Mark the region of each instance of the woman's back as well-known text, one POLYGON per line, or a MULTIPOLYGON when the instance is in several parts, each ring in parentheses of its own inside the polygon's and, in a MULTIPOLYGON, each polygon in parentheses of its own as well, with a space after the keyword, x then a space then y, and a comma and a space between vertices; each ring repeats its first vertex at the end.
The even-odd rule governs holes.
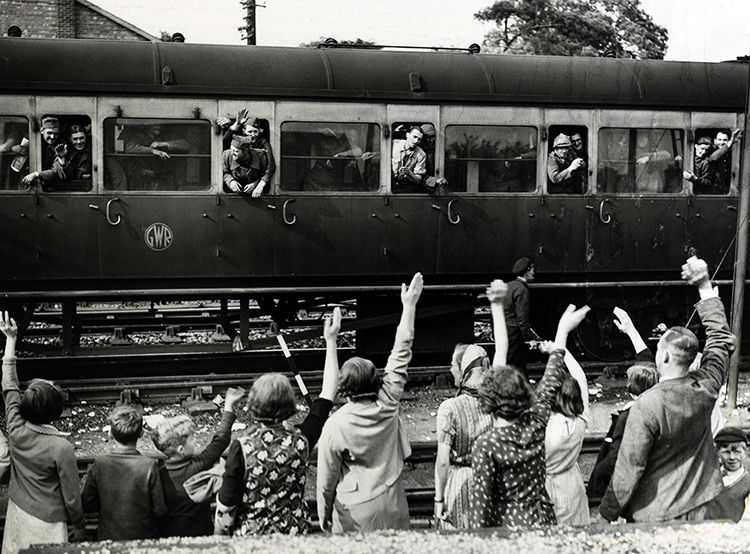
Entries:
POLYGON ((568 470, 576 464, 581 451, 587 423, 581 416, 569 417, 555 411, 551 416, 546 429, 545 440, 546 474, 557 474, 568 470))

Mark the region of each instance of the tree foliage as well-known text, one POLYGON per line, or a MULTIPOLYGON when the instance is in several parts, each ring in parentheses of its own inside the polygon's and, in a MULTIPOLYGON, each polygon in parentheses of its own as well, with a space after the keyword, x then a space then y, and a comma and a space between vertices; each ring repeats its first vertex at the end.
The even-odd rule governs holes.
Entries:
MULTIPOLYGON (((358 38, 354 40, 337 40, 337 43, 341 45, 366 46, 373 46, 376 44, 374 42, 361 39, 362 38, 358 38)), ((300 44, 300 47, 317 47, 320 45, 325 43, 329 38, 321 36, 318 40, 300 44)))
POLYGON ((630 57, 642 59, 663 59, 667 48, 668 30, 656 24, 642 8, 639 0, 497 0, 493 5, 476 13, 475 18, 481 21, 496 23, 496 27, 486 35, 484 45, 499 53, 630 57))

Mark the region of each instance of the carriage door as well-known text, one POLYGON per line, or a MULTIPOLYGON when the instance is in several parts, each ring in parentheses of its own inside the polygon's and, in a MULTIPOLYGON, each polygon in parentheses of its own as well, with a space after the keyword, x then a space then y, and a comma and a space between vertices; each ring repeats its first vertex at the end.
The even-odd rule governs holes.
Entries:
POLYGON ((613 278, 619 273, 632 271, 649 272, 654 275, 665 272, 672 276, 684 260, 686 249, 687 196, 683 178, 685 134, 689 121, 688 114, 677 112, 598 111, 598 126, 596 130, 596 190, 585 207, 589 212, 586 222, 586 258, 589 271, 601 274, 610 273, 613 278))
POLYGON ((439 201, 428 193, 428 178, 440 177, 435 168, 437 142, 436 131, 441 128, 439 106, 421 105, 387 105, 387 116, 390 138, 388 150, 385 154, 391 162, 385 180, 389 185, 386 200, 386 239, 384 249, 389 273, 406 275, 419 271, 429 274, 437 270, 438 237, 438 224, 441 213, 444 209, 439 201), (417 147, 422 153, 404 155, 403 148, 408 135, 414 133, 417 128, 422 137, 417 147), (399 175, 409 165, 414 172, 422 163, 426 168, 420 184, 409 183, 407 178, 399 175), (416 158, 424 157, 424 163, 416 158))
POLYGON ((273 199, 277 227, 275 238, 275 271, 277 275, 294 277, 319 276, 323 279, 346 275, 381 276, 386 263, 382 252, 384 235, 390 222, 380 189, 381 178, 387 155, 383 150, 385 109, 380 104, 278 102, 276 116, 280 135, 278 192, 273 199))
POLYGON ((441 208, 439 215, 438 270, 439 274, 483 274, 496 276, 510 271, 513 261, 522 256, 535 255, 538 242, 540 218, 536 212, 541 208, 541 197, 537 187, 539 168, 539 130, 543 123, 541 110, 530 108, 497 108, 444 106, 442 110, 441 148, 446 191, 433 199, 441 208))
POLYGON ((691 182, 690 186, 692 190, 687 228, 687 244, 695 248, 697 255, 706 260, 712 273, 719 268, 721 277, 730 279, 733 267, 739 184, 741 143, 727 149, 719 148, 731 135, 733 129, 744 128, 744 122, 735 114, 723 114, 693 113, 691 126, 692 136, 686 154, 686 170, 697 174, 696 161, 696 151, 706 147, 696 146, 700 142, 705 142, 707 138, 712 144, 708 146, 706 155, 716 159, 711 162, 710 183, 691 182))
POLYGON ((44 177, 37 182, 40 243, 38 259, 40 274, 53 279, 88 279, 99 277, 99 266, 97 257, 99 220, 96 207, 101 204, 95 192, 99 175, 94 156, 100 137, 94 124, 96 120, 96 102, 94 98, 38 97, 36 112, 40 130, 31 137, 37 146, 36 167, 44 172, 44 177))
POLYGON ((562 110, 546 110, 545 115, 546 132, 543 182, 545 186, 544 206, 540 211, 542 238, 538 254, 540 272, 564 273, 568 275, 579 274, 586 269, 585 246, 587 211, 586 207, 590 202, 594 170, 591 166, 592 152, 592 112, 588 110, 562 110))
POLYGON ((0 233, 4 237, 14 237, 0 241, 0 254, 4 262, 0 265, 0 277, 3 281, 32 279, 38 277, 37 264, 38 237, 37 192, 33 187, 27 190, 22 181, 24 174, 29 171, 29 162, 34 159, 38 150, 38 144, 29 142, 31 122, 34 116, 34 98, 26 99, 19 97, 0 97, 0 168, 0 194, 3 205, 3 214, 0 218, 0 233))
POLYGON ((99 208, 101 234, 100 247, 103 278, 153 278, 214 277, 218 271, 216 241, 220 216, 217 207, 218 171, 211 171, 220 158, 213 123, 216 117, 216 103, 198 100, 168 100, 164 101, 108 98, 101 101, 99 115, 103 131, 103 193, 99 208))

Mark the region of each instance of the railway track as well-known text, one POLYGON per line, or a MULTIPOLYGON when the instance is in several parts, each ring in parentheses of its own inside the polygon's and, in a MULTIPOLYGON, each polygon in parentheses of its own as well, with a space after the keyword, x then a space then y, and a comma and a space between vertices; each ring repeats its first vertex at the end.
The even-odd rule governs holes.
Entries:
MULTIPOLYGON (((202 353, 194 356, 181 356, 176 359, 170 356, 128 357, 93 357, 83 360, 75 357, 76 365, 65 365, 63 360, 44 358, 19 361, 19 376, 23 380, 39 377, 53 379, 75 401, 84 400, 98 402, 117 400, 124 389, 136 390, 140 399, 152 401, 169 401, 190 396, 193 389, 200 388, 208 395, 223 394, 227 388, 240 384, 248 389, 257 377, 265 372, 281 372, 292 378, 281 352, 263 351, 254 353, 242 352, 235 355, 207 355, 202 353)), ((323 350, 309 349, 293 353, 307 387, 314 394, 319 393, 322 385, 323 350)), ((441 380, 451 381, 446 365, 411 365, 407 387, 436 385, 441 380)), ((584 368, 589 378, 597 378, 605 368, 618 365, 593 363, 584 363, 584 368)), ((534 364, 529 367, 529 378, 540 379, 544 369, 542 364, 534 364)), ((352 354, 352 349, 340 349, 338 360, 342 361, 352 354)), ((624 367, 628 363, 618 364, 624 367)))

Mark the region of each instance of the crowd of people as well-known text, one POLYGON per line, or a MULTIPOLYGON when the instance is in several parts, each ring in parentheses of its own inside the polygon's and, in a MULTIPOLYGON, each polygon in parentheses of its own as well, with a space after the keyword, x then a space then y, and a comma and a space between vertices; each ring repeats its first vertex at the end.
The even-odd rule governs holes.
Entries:
MULTIPOLYGON (((5 312, 0 319, 0 331, 6 336, 2 372, 2 389, 6 407, 7 439, 0 440, 0 474, 9 473, 8 504, 2 550, 9 553, 34 543, 59 543, 84 538, 85 513, 98 513, 98 538, 114 540, 216 534, 239 536, 272 533, 303 534, 311 531, 311 517, 304 497, 310 453, 317 443, 316 513, 322 531, 329 533, 410 528, 410 518, 403 480, 404 462, 412 450, 399 412, 415 333, 416 309, 424 286, 421 273, 401 287, 402 311, 390 357, 382 374, 370 360, 354 356, 338 366, 337 345, 342 315, 337 307, 323 325, 326 353, 321 393, 302 422, 290 423, 297 410, 294 390, 287 376, 267 373, 256 380, 246 399, 252 423, 232 441, 233 408, 246 396, 241 389, 229 389, 216 435, 204 449, 197 448, 193 421, 186 415, 166 419, 149 432, 154 445, 166 457, 162 462, 139 453, 136 442, 144 434, 143 416, 136 406, 119 405, 109 415, 112 451, 95 459, 80 490, 73 445, 52 425, 64 410, 63 392, 52 382, 36 378, 21 392, 16 372, 17 323, 5 312), (331 415, 336 395, 347 401, 331 415)), ((586 489, 577 461, 590 420, 587 377, 567 347, 569 336, 586 317, 589 308, 569 305, 560 318, 553 340, 537 342, 540 350, 549 356, 543 377, 534 388, 521 368, 508 362, 512 343, 525 338, 510 332, 529 307, 525 282, 533 278, 533 262, 523 258, 514 265, 518 284, 493 281, 487 289, 495 341, 494 357, 477 344, 457 344, 450 364, 458 394, 440 404, 436 417, 435 522, 439 528, 454 529, 502 526, 521 528, 559 524, 582 526, 589 524, 589 496, 601 496, 600 513, 608 521, 652 522, 712 519, 741 520, 750 489, 750 475, 745 471, 748 438, 740 428, 723 426, 716 406, 734 344, 721 301, 703 261, 692 257, 682 268, 682 277, 697 288, 701 300, 695 305, 706 331, 706 344, 701 354, 697 337, 685 327, 672 327, 663 334, 653 356, 625 311, 614 307, 615 324, 632 342, 637 359, 626 375, 633 401, 616 414, 586 489)))

